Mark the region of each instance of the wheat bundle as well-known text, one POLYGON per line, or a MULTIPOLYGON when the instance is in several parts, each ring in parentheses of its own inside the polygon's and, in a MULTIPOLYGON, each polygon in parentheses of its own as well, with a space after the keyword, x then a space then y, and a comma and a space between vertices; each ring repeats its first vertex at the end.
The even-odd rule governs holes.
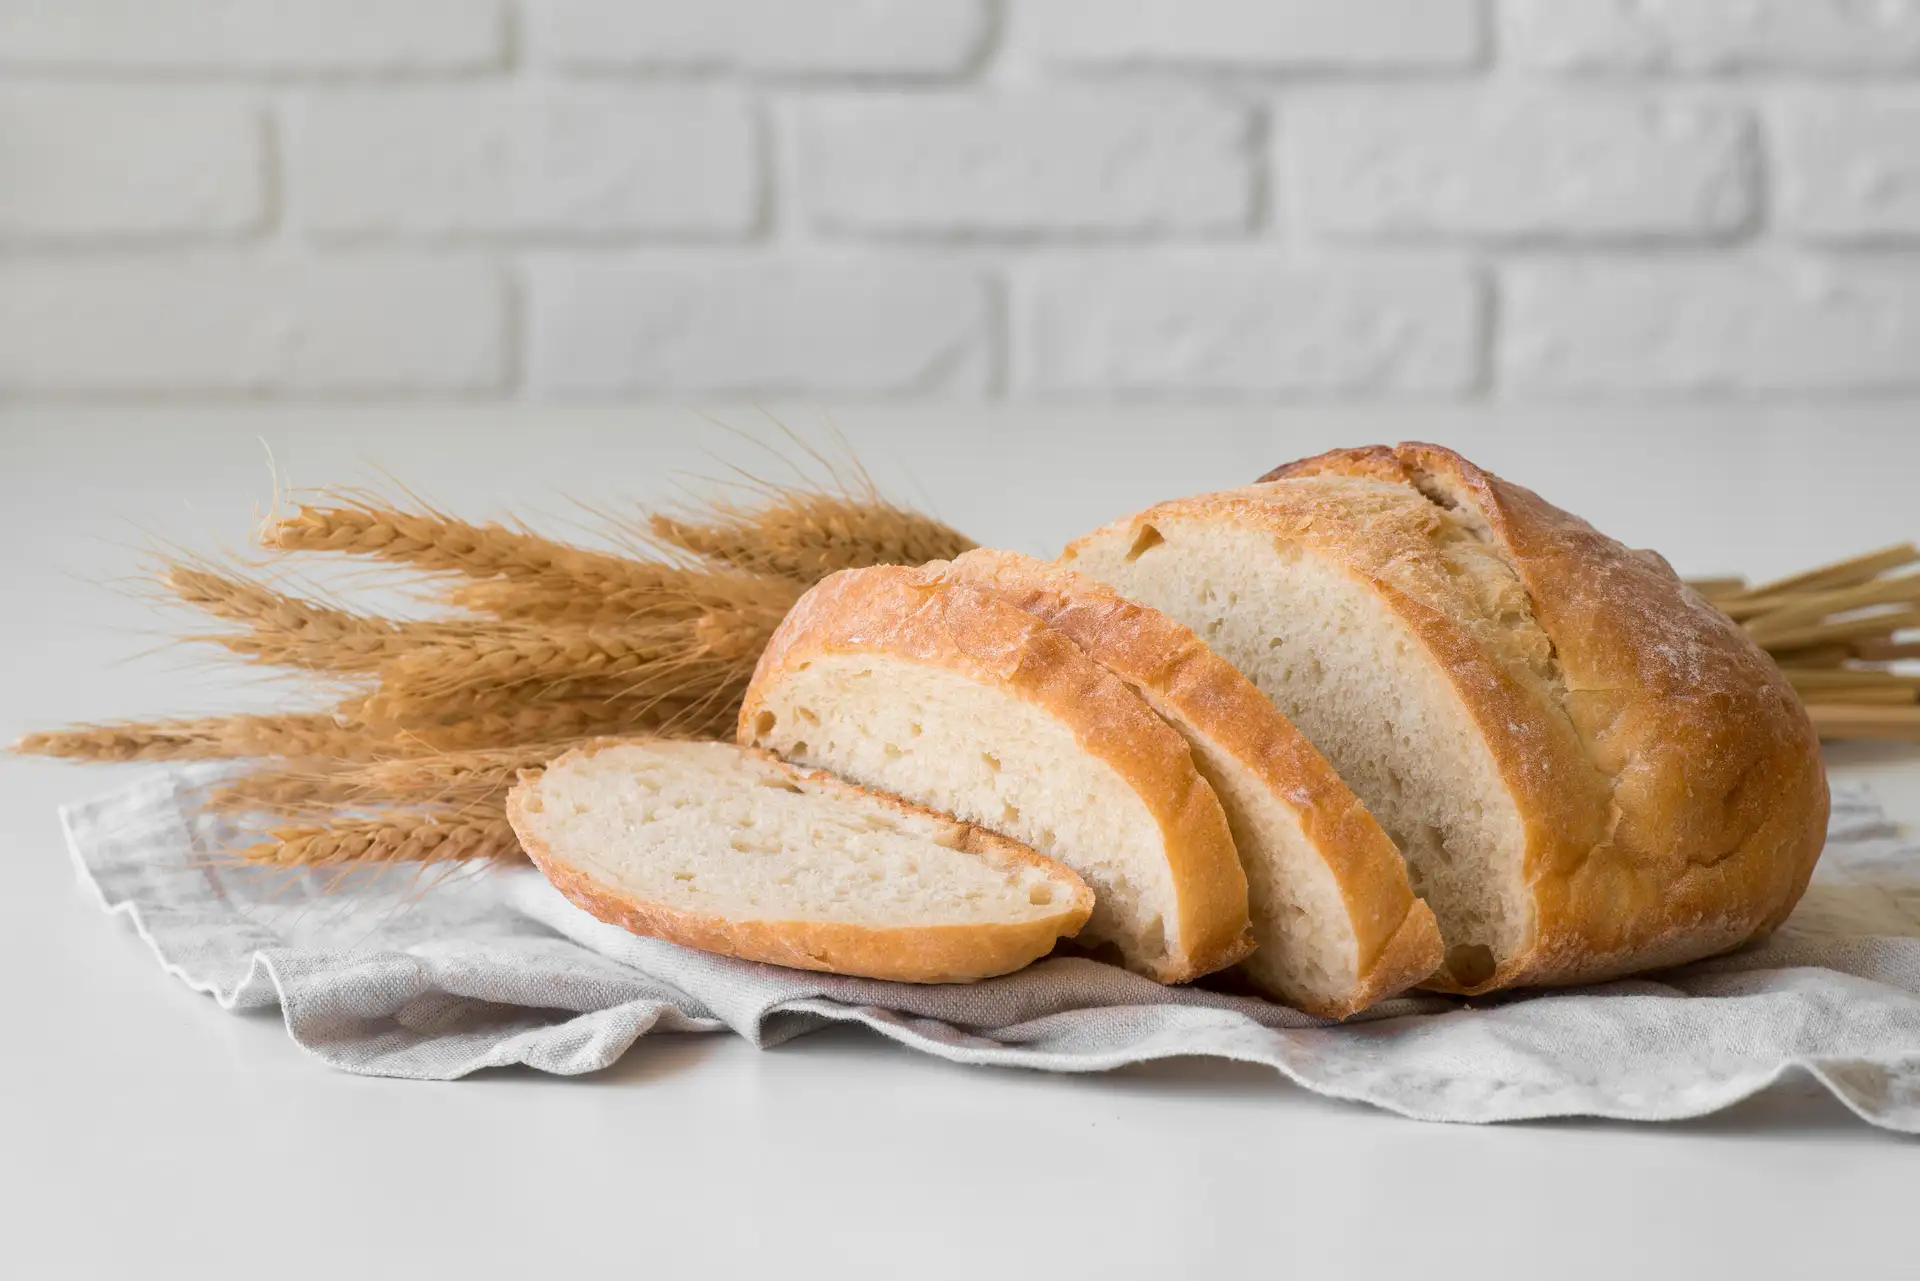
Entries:
POLYGON ((230 627, 188 636, 253 663, 298 671, 345 697, 325 711, 75 726, 24 738, 14 750, 93 761, 233 760, 247 765, 205 790, 208 808, 264 822, 264 839, 236 851, 244 861, 280 867, 499 860, 519 853, 504 819, 504 796, 520 770, 538 765, 585 739, 607 735, 728 736, 757 656, 791 605, 817 577, 841 567, 946 557, 973 544, 940 523, 867 496, 779 491, 754 508, 728 503, 660 527, 676 534, 652 538, 659 557, 584 549, 523 528, 466 522, 422 503, 399 503, 355 490, 323 494, 265 522, 258 542, 273 557, 320 552, 362 558, 410 572, 459 613, 422 622, 392 619, 290 594, 247 569, 169 560, 158 577, 166 595, 230 627))
POLYGON ((1920 657, 1920 644, 1899 636, 1920 624, 1920 548, 1905 542, 1754 586, 1739 578, 1692 579, 1689 585, 1740 625, 1773 657, 1803 702, 1823 739, 1890 739, 1920 741, 1920 677, 1895 669, 1891 664, 1920 657))

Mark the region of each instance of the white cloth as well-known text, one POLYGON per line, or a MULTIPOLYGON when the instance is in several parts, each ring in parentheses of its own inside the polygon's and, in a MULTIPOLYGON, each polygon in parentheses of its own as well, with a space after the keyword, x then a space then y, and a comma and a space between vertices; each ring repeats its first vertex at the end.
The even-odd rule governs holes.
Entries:
POLYGON ((1470 1123, 1577 1114, 1653 1121, 1691 1117, 1726 1107, 1792 1072, 1810 1073, 1867 1122, 1920 1134, 1920 845, 1904 844, 1864 790, 1837 793, 1827 850, 1801 908, 1764 946, 1661 974, 1580 989, 1465 1001, 1429 996, 1396 999, 1338 1027, 1259 1000, 1193 988, 1166 988, 1088 959, 1052 958, 1013 976, 968 986, 914 986, 805 973, 702 954, 607 927, 569 905, 532 869, 452 873, 442 885, 412 868, 347 875, 237 868, 219 858, 236 834, 192 804, 207 767, 174 770, 62 814, 79 871, 110 913, 125 913, 168 970, 229 1009, 280 1006, 292 1040, 327 1064, 355 1073, 442 1080, 509 1063, 565 1075, 605 1068, 648 1032, 735 1032, 763 1049, 837 1021, 858 1021, 903 1044, 958 1062, 1089 1072, 1174 1055, 1208 1055, 1267 1064, 1300 1087, 1419 1118, 1470 1123))

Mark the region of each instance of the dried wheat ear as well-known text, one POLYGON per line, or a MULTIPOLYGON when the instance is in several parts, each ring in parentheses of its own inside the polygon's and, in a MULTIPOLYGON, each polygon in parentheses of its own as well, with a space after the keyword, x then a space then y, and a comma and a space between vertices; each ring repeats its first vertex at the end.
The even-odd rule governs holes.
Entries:
POLYGON ((1804 703, 1822 739, 1882 739, 1920 741, 1920 676, 1895 665, 1920 657, 1920 641, 1902 635, 1920 626, 1920 548, 1905 542, 1754 586, 1739 578, 1695 579, 1688 584, 1742 627, 1774 658, 1804 703))
POLYGON ((364 558, 412 574, 455 613, 423 622, 390 619, 287 593, 255 573, 169 559, 157 578, 168 597, 228 626, 184 638, 218 646, 243 661, 300 672, 341 700, 325 711, 86 725, 26 736, 14 751, 91 761, 233 760, 246 766, 207 791, 206 805, 260 824, 264 838, 235 852, 244 861, 285 868, 519 858, 502 806, 514 777, 585 739, 611 734, 728 738, 755 661, 778 623, 811 582, 840 568, 947 558, 974 545, 950 527, 874 497, 776 490, 757 505, 718 504, 688 515, 645 517, 628 533, 663 550, 655 559, 573 546, 526 529, 466 522, 445 513, 357 492, 328 493, 268 521, 258 539, 272 561, 318 552, 364 558))

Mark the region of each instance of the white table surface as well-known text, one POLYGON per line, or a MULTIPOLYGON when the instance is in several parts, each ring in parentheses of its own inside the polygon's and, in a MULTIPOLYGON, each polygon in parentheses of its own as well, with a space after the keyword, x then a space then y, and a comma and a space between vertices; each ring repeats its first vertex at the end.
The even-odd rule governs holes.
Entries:
MULTIPOLYGON (((1798 1080, 1715 1118, 1663 1127, 1577 1121, 1478 1128, 1422 1124, 1314 1097, 1255 1067, 1185 1060, 1084 1078, 958 1067, 843 1029, 761 1053, 727 1036, 647 1038, 613 1070, 574 1080, 509 1069, 443 1085, 347 1077, 301 1055, 272 1016, 231 1016, 162 973, 136 937, 75 886, 54 807, 118 785, 126 770, 0 758, 0 971, 10 980, 0 1098, 0 1273, 23 1277, 588 1276, 1194 1276, 1413 1277, 1914 1276, 1915 1142, 1874 1131, 1798 1080)), ((63 721, 274 704, 286 686, 241 686, 207 655, 154 647, 163 632, 130 583, 141 546, 239 547, 272 492, 268 457, 293 484, 377 480, 380 467, 458 512, 500 515, 508 504, 574 524, 578 507, 670 498, 677 469, 717 475, 716 456, 771 470, 752 444, 710 420, 774 439, 759 410, 281 409, 243 405, 154 411, 11 408, 0 415, 0 741, 63 721)), ((1415 437, 1452 443, 1632 543, 1662 548, 1683 572, 1779 572, 1919 534, 1920 414, 1912 404, 1851 408, 1384 411, 1201 409, 1023 411, 840 406, 831 417, 882 483, 988 541, 1037 552, 1156 498, 1241 483, 1276 462, 1336 444, 1415 437)), ((1835 777, 1868 779, 1903 822, 1920 821, 1920 757, 1903 748, 1847 747, 1831 754, 1835 777)), ((824 411, 786 405, 779 418, 816 434, 824 411)))

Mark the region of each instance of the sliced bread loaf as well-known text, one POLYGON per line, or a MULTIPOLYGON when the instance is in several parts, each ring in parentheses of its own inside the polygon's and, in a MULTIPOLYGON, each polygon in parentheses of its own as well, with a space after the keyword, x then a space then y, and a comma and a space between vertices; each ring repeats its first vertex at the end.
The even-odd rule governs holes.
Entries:
POLYGON ((1413 895, 1401 857, 1385 833, 1323 757, 1248 679, 1178 621, 1071 570, 1012 553, 982 549, 957 557, 945 574, 995 594, 1045 622, 1125 682, 1187 739, 1197 766, 1223 804, 1247 879, 1257 950, 1240 967, 1263 990, 1306 1011, 1341 1018, 1426 979, 1442 962, 1441 938, 1430 909, 1413 895))
POLYGON ((508 816, 527 853, 561 892, 592 915, 630 931, 721 954, 802 969, 912 982, 968 981, 1011 972, 1048 953, 1058 938, 1075 934, 1092 910, 1092 894, 1073 872, 1002 836, 817 773, 798 770, 765 753, 728 744, 657 740, 607 740, 570 751, 539 772, 528 771, 510 794, 508 816))
POLYGON ((1812 727, 1779 672, 1739 628, 1688 591, 1658 556, 1630 550, 1533 495, 1436 446, 1344 450, 1280 469, 1250 488, 1161 504, 1074 542, 1062 561, 1185 622, 1252 679, 1317 745, 1403 850, 1414 888, 1435 911, 1447 948, 1447 967, 1431 984, 1469 993, 1507 986, 1582 982, 1689 961, 1759 938, 1784 918, 1805 887, 1824 835, 1828 796, 1812 727))
POLYGON ((1094 910, 1080 941, 1115 947, 1128 967, 1167 983, 1188 980, 1239 961, 1251 949, 1246 883, 1219 800, 1195 768, 1185 741, 1121 682, 1061 636, 1013 605, 925 570, 884 567, 841 572, 816 585, 790 612, 760 659, 741 712, 740 740, 1003 832, 1076 869, 1095 890, 1094 910))

